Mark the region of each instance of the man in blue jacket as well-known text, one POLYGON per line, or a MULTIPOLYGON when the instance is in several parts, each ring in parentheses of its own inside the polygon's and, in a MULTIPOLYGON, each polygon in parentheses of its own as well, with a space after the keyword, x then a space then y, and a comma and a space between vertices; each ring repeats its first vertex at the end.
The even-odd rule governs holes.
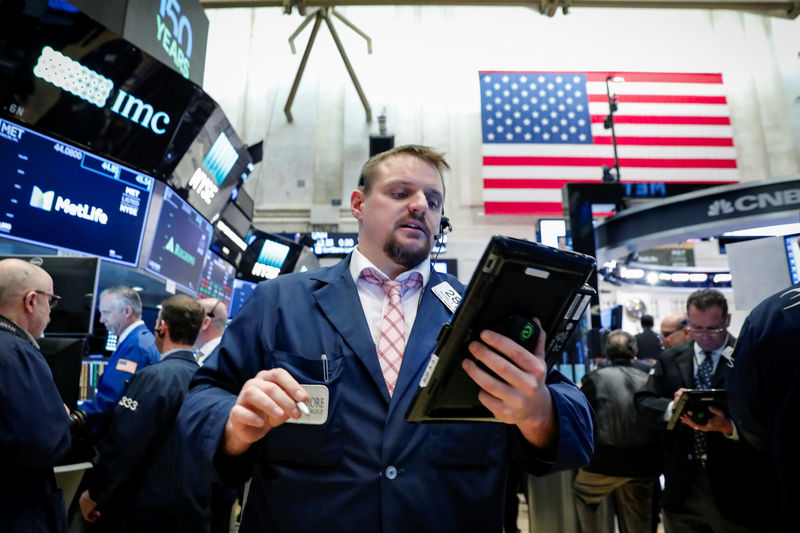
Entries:
POLYGON ((448 289, 464 292, 456 278, 433 271, 429 259, 432 244, 444 225, 441 220, 445 194, 442 171, 449 168, 442 155, 426 147, 408 144, 378 155, 364 165, 358 188, 351 194, 351 212, 358 222, 360 241, 355 251, 337 265, 261 283, 224 335, 217 352, 197 373, 178 419, 202 452, 206 467, 231 487, 251 477, 239 531, 409 533, 452 531, 489 533, 502 531, 508 456, 513 453, 532 474, 585 465, 592 453, 592 414, 585 398, 574 385, 556 371, 547 372, 542 335, 534 355, 502 335, 485 330, 469 351, 502 379, 496 379, 469 360, 462 367, 481 386, 480 400, 502 423, 409 424, 403 420, 444 323, 450 319, 448 289))
POLYGON ((80 409, 86 413, 86 421, 95 435, 102 434, 102 429, 114 407, 122 396, 128 383, 136 372, 159 360, 160 356, 156 347, 154 337, 141 319, 142 313, 142 304, 138 293, 129 287, 121 286, 114 286, 101 291, 99 303, 100 320, 110 332, 118 337, 117 346, 103 372, 95 396, 92 400, 81 405, 80 409))
POLYGON ((97 443, 98 455, 89 488, 80 495, 81 513, 86 520, 97 523, 101 530, 116 533, 209 532, 211 484, 198 468, 185 435, 178 430, 175 420, 191 378, 198 367, 191 349, 206 313, 196 300, 184 295, 177 295, 163 301, 156 327, 156 344, 163 357, 161 361, 138 372, 116 406, 106 436, 97 443))
POLYGON ((52 374, 34 339, 41 336, 50 319, 50 312, 60 298, 53 294, 53 280, 43 269, 18 259, 0 260, 0 530, 9 533, 58 533, 66 531, 67 521, 63 497, 55 482, 53 467, 70 450, 71 442, 68 414, 54 382, 52 374))

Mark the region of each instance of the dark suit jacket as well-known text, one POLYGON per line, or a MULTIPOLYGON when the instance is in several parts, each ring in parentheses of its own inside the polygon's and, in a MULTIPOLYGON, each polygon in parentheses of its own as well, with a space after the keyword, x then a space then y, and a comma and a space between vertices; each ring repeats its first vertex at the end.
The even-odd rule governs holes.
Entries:
MULTIPOLYGON (((487 533, 502 531, 508 450, 526 446, 517 430, 503 424, 470 423, 414 424, 404 422, 406 413, 435 346, 437 333, 452 315, 431 289, 446 280, 460 293, 464 288, 455 278, 434 272, 423 291, 393 396, 389 396, 347 259, 331 267, 283 276, 261 283, 226 331, 217 351, 197 372, 178 419, 204 457, 209 469, 215 469, 222 481, 234 487, 253 475, 240 532, 347 532, 420 533, 448 531, 487 533), (323 425, 285 424, 274 429, 244 455, 233 459, 217 453, 228 415, 244 382, 265 368, 284 367, 300 383, 328 391, 327 418, 323 425)), ((554 457, 529 447, 517 456, 531 473, 542 474, 586 464, 592 452, 592 414, 585 397, 574 385, 554 370, 546 378, 559 421, 559 437, 554 457)))
POLYGON ((640 359, 659 359, 662 353, 662 348, 659 336, 650 329, 648 328, 635 336, 638 347, 638 353, 637 357, 640 359))
MULTIPOLYGON (((693 450, 692 429, 682 423, 667 432, 663 415, 676 390, 680 388, 695 388, 693 362, 694 352, 693 341, 666 350, 651 372, 646 387, 635 395, 635 402, 643 421, 663 430, 664 470, 666 482, 663 498, 663 509, 672 512, 681 512, 689 488, 694 481, 697 470, 690 457, 693 450)), ((746 523, 757 520, 755 514, 759 512, 759 505, 755 504, 764 492, 765 474, 763 467, 763 460, 755 449, 742 439, 735 441, 727 438, 719 432, 711 432, 707 435, 707 460, 706 467, 715 503, 724 516, 733 522, 746 523)), ((712 377, 712 388, 725 388, 727 377, 731 370, 726 360, 721 358, 712 377)), ((729 336, 728 345, 732 345, 736 340, 729 336)))

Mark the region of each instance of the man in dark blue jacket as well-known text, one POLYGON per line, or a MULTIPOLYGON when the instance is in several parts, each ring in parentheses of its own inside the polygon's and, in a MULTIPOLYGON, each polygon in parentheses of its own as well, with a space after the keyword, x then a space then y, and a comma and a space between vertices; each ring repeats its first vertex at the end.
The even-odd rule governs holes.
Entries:
POLYGON ((86 520, 98 523, 102 530, 118 533, 207 532, 210 515, 210 485, 196 463, 185 435, 179 431, 175 420, 191 378, 198 367, 191 350, 205 315, 204 307, 186 295, 176 295, 164 301, 156 325, 156 345, 163 355, 161 361, 138 372, 115 408, 107 434, 98 443, 98 456, 88 490, 83 492, 80 499, 81 513, 86 520))
POLYGON ((797 527, 797 519, 793 512, 800 493, 797 482, 800 471, 800 456, 797 452, 800 435, 797 422, 797 414, 800 409, 800 358, 797 353, 800 342, 800 282, 767 298, 753 309, 743 325, 733 355, 733 366, 728 378, 729 406, 733 419, 746 438, 758 448, 767 452, 770 460, 762 466, 778 479, 778 496, 773 500, 780 509, 775 513, 761 512, 766 522, 770 516, 775 516, 779 531, 789 531, 797 527))
POLYGON ((86 414, 86 421, 95 435, 101 435, 103 426, 108 423, 108 417, 121 397, 134 374, 150 364, 157 362, 160 356, 156 347, 154 338, 141 319, 142 313, 142 304, 138 293, 129 287, 115 286, 101 291, 99 302, 100 319, 110 333, 118 336, 117 346, 104 370, 97 388, 97 393, 91 401, 83 403, 80 408, 86 414))
POLYGON ((59 297, 54 295, 52 278, 41 268, 17 259, 0 260, 0 530, 9 533, 61 533, 67 528, 66 512, 61 492, 56 486, 53 468, 70 449, 69 416, 53 380, 52 374, 36 343, 49 321, 51 309, 58 303, 59 297))
POLYGON ((358 188, 351 194, 351 212, 358 221, 359 243, 353 254, 334 266, 262 282, 226 331, 215 355, 198 371, 179 418, 204 457, 206 468, 232 487, 251 477, 240 532, 300 533, 325 532, 418 533, 445 531, 499 533, 502 528, 508 458, 512 452, 531 473, 542 474, 587 463, 592 451, 592 414, 583 394, 560 373, 546 370, 543 335, 533 354, 502 335, 487 331, 469 347, 472 354, 496 373, 499 380, 466 360, 463 369, 481 386, 480 401, 505 424, 477 423, 411 424, 403 419, 435 347, 437 334, 451 316, 452 294, 464 292, 456 278, 433 271, 429 259, 431 247, 443 227, 444 184, 441 172, 448 167, 442 155, 426 147, 408 144, 378 155, 366 162, 358 188), (303 413, 297 402, 306 402, 308 413, 303 413))

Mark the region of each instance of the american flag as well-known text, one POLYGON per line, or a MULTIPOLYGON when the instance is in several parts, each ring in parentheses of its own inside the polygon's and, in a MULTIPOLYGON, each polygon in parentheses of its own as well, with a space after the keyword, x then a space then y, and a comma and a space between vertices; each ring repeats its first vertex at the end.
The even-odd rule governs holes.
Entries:
POLYGON ((732 183, 739 181, 729 113, 721 74, 705 73, 584 72, 514 72, 480 71, 484 205, 486 214, 562 215, 561 187, 568 182, 602 182, 602 165, 614 166, 611 130, 604 128, 604 120, 609 113, 606 79, 611 76, 618 81, 608 81, 611 95, 617 95, 618 108, 614 116, 621 182, 732 183))

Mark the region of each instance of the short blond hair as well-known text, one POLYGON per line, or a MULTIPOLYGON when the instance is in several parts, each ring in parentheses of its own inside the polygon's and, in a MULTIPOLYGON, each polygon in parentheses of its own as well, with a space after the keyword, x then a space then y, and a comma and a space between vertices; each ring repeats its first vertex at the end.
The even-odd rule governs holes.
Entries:
POLYGON ((450 166, 444 158, 444 154, 436 151, 430 147, 421 145, 409 144, 396 147, 384 152, 374 155, 366 162, 362 168, 358 184, 358 188, 362 190, 366 194, 368 194, 377 176, 377 167, 384 161, 392 157, 402 154, 406 154, 432 164, 437 170, 442 181, 443 192, 445 187, 443 175, 444 170, 450 170, 450 166))

